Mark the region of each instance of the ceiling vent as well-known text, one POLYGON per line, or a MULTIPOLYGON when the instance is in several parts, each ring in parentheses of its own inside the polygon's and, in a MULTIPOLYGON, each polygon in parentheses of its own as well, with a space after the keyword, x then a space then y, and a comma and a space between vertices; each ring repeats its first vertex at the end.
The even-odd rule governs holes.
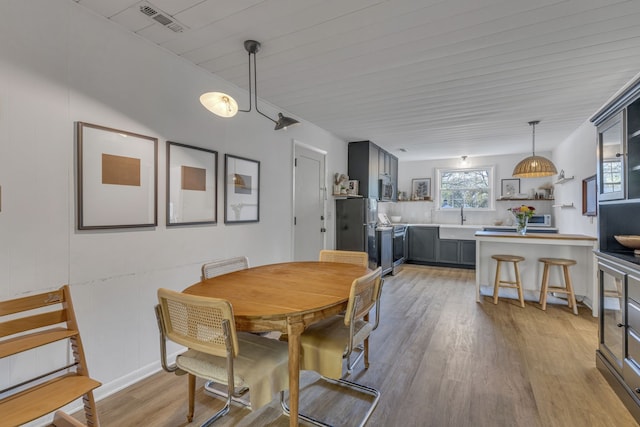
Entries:
POLYGON ((143 3, 139 8, 140 12, 156 22, 161 24, 165 27, 177 33, 183 32, 187 27, 179 23, 169 15, 148 3, 143 3))

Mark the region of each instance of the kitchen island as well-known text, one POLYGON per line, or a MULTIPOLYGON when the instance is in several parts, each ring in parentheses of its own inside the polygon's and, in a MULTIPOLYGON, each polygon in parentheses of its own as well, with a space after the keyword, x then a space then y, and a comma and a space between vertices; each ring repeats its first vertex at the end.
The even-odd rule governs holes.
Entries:
MULTIPOLYGON (((576 298, 591 308, 593 316, 598 316, 598 296, 596 283, 597 267, 593 251, 597 248, 597 238, 592 236, 571 234, 529 234, 523 235, 513 232, 479 231, 475 233, 476 243, 476 301, 481 302, 481 295, 493 295, 493 287, 496 265, 496 261, 490 258, 495 254, 504 254, 519 255, 525 258, 519 265, 525 299, 531 301, 538 301, 542 276, 543 266, 537 259, 544 257, 566 258, 574 260, 578 263, 570 268, 570 272, 576 298)), ((560 269, 553 268, 550 272, 550 284, 561 284, 560 269)), ((503 270, 503 275, 509 274, 513 275, 512 268, 503 270)))

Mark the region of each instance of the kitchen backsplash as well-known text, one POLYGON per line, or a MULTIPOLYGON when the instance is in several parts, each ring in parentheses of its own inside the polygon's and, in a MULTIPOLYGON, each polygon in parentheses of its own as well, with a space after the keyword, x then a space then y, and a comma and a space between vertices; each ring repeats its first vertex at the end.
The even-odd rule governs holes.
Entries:
MULTIPOLYGON (((406 202, 391 202, 379 203, 378 208, 379 212, 385 213, 389 216, 401 216, 401 223, 422 224, 460 224, 460 209, 451 209, 437 210, 433 201, 408 201, 406 202)), ((519 206, 523 204, 535 207, 537 214, 552 214, 553 208, 552 209, 553 200, 511 200, 509 201, 495 201, 495 210, 491 211, 476 211, 465 208, 464 215, 466 220, 463 224, 470 225, 496 225, 496 222, 502 221, 502 225, 513 225, 513 217, 506 209, 519 206)))

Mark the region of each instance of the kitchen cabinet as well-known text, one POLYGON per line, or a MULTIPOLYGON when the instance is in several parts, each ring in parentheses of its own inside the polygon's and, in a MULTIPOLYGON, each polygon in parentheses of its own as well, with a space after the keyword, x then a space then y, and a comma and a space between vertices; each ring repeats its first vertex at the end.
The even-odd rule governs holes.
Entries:
POLYGON ((599 201, 621 200, 626 199, 640 199, 640 78, 595 114, 591 120, 598 128, 598 181, 599 201))
POLYGON ((444 264, 474 266, 475 262, 476 245, 475 240, 464 240, 442 239, 438 239, 438 262, 444 264))
POLYGON ((382 274, 384 275, 391 272, 393 268, 393 231, 392 227, 387 229, 380 229, 376 231, 377 238, 378 244, 378 258, 379 266, 382 267, 382 274))
POLYGON ((435 265, 439 264, 452 266, 469 267, 475 266, 476 245, 475 240, 439 239, 439 226, 429 226, 413 225, 408 228, 408 251, 407 262, 412 263, 435 265))
POLYGON ((393 191, 392 200, 397 201, 397 189, 398 159, 386 151, 370 141, 357 141, 348 143, 348 174, 350 179, 359 181, 360 194, 364 197, 373 198, 380 200, 380 180, 382 179, 392 185, 393 191))
POLYGON ((597 251, 598 267, 598 282, 600 298, 601 314, 599 318, 599 345, 596 351, 596 365, 636 419, 640 419, 640 261, 630 258, 626 260, 615 255, 597 251))
POLYGON ((437 258, 438 226, 410 226, 408 229, 408 249, 407 262, 428 263, 436 263, 437 258))

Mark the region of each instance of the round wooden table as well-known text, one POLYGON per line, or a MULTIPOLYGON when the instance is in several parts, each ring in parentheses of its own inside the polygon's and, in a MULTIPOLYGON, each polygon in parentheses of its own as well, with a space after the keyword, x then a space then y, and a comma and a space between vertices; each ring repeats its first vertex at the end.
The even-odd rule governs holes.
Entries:
POLYGON ((252 332, 277 331, 288 334, 289 370, 289 390, 290 426, 298 426, 300 334, 309 325, 346 310, 351 284, 355 279, 369 272, 367 268, 351 264, 324 262, 316 262, 294 262, 265 265, 242 270, 204 280, 185 289, 185 293, 228 300, 233 307, 236 326, 237 330, 252 332))

